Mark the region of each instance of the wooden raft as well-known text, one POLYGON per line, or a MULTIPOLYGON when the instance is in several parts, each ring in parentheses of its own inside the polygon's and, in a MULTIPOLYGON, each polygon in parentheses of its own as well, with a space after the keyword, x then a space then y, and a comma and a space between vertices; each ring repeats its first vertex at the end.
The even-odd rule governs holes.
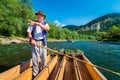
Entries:
MULTIPOLYGON (((46 57, 47 65, 34 79, 32 77, 32 60, 30 60, 20 65, 18 65, 0 74, 0 80, 103 80, 107 80, 103 75, 98 69, 87 64, 81 63, 83 62, 78 62, 77 60, 70 58, 65 57, 67 56, 55 55, 49 55, 46 57)), ((81 60, 85 61, 89 63, 91 63, 84 55, 80 55, 78 56, 79 55, 73 57, 77 57, 81 60)))

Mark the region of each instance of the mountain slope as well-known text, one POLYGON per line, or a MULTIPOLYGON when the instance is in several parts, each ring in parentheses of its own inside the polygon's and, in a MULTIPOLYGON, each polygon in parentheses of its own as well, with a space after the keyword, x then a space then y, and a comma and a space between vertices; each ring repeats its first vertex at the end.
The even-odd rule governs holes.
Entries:
POLYGON ((72 25, 69 25, 65 26, 62 28, 66 28, 70 30, 76 30, 76 29, 80 27, 78 26, 72 25))
POLYGON ((120 13, 110 13, 112 14, 107 14, 98 18, 93 20, 87 24, 79 28, 78 30, 84 27, 85 29, 85 27, 89 27, 93 25, 94 24, 95 24, 99 23, 100 25, 100 31, 106 31, 107 30, 114 25, 116 25, 120 24, 120 13))

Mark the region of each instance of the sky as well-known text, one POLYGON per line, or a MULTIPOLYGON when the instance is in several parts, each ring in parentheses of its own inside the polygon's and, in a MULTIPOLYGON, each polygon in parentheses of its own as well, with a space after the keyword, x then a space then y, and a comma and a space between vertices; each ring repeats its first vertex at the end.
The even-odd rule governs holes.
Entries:
POLYGON ((32 0, 32 5, 35 11, 36 12, 40 10, 44 11, 44 13, 45 13, 47 17, 46 20, 52 23, 54 23, 59 26, 72 25, 78 25, 78 26, 86 24, 94 19, 104 15, 106 14, 119 12, 120 14, 120 0, 32 0))

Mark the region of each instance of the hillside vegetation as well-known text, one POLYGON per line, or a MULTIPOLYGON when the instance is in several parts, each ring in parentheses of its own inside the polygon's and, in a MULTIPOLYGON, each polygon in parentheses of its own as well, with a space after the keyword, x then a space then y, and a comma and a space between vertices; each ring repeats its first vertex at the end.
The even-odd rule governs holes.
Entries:
MULTIPOLYGON (((48 21, 47 21, 49 24, 51 29, 50 30, 48 34, 48 37, 54 39, 67 39, 88 40, 93 40, 110 41, 120 41, 120 13, 112 13, 100 17, 96 19, 95 19, 87 24, 86 24, 82 26, 69 25, 65 26, 62 28, 48 21), (100 29, 99 31, 93 30, 86 30, 88 31, 81 30, 81 28, 93 25, 94 24, 95 24, 98 23, 100 24, 100 29)), ((23 37, 27 37, 27 33, 26 31, 29 25, 27 19, 36 20, 35 12, 31 4, 32 2, 32 0, 3 0, 1 1, 0 2, 0 35, 5 36, 13 37, 14 36, 23 37)))
MULTIPOLYGON (((116 25, 120 24, 120 13, 110 13, 112 14, 107 14, 98 18, 97 18, 93 20, 87 24, 81 27, 85 27, 90 26, 96 23, 100 23, 100 31, 106 31, 111 27, 115 25, 116 25)), ((79 27, 79 29, 80 29, 80 28, 79 27)))
POLYGON ((35 19, 34 11, 31 5, 31 0, 1 0, 0 3, 0 35, 7 36, 26 36, 26 30, 28 26, 28 22, 27 19, 35 19))
MULTIPOLYGON (((31 4, 32 4, 32 0, 8 0, 10 1, 6 0, 2 0, 1 2, 0 0, 0 35, 5 36, 12 37, 16 36, 23 37, 27 37, 27 33, 26 31, 29 25, 27 19, 36 20, 36 17, 34 13, 35 13, 33 8, 31 4)), ((48 36, 49 38, 56 39, 89 39, 86 37, 90 37, 91 36, 80 35, 75 31, 71 31, 66 28, 61 28, 52 23, 48 21, 51 29, 50 30, 48 36)))

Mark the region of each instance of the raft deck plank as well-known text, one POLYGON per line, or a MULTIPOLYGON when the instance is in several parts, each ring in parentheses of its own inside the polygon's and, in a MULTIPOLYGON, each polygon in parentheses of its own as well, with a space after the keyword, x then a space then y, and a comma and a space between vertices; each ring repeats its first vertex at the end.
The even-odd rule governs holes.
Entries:
POLYGON ((58 61, 58 55, 56 55, 48 64, 38 75, 34 80, 47 80, 53 69, 58 61))
POLYGON ((74 58, 73 60, 75 73, 75 76, 76 80, 82 80, 82 79, 78 65, 76 60, 74 58))
POLYGON ((93 80, 89 72, 84 63, 80 62, 77 62, 80 72, 82 79, 83 80, 93 80))
POLYGON ((22 65, 21 63, 20 69, 20 73, 24 72, 26 69, 30 68, 33 64, 32 65, 32 60, 30 60, 26 62, 25 61, 22 65))
MULTIPOLYGON (((87 69, 88 69, 89 72, 93 80, 107 80, 98 70, 97 68, 90 66, 92 65, 86 64, 85 64, 87 69)), ((92 64, 83 54, 82 58, 83 56, 83 61, 85 61, 91 64, 92 64)))
POLYGON ((57 76, 58 69, 60 65, 60 60, 56 65, 49 77, 48 80, 55 80, 56 74, 57 76))
POLYGON ((30 68, 26 70, 20 75, 14 79, 12 80, 32 80, 32 68, 30 68))
MULTIPOLYGON (((15 78, 14 80, 31 80, 32 78, 32 68, 29 68, 27 69, 15 78)), ((50 59, 50 55, 49 54, 46 58, 46 63, 48 63, 50 59)))
POLYGON ((64 76, 63 80, 75 80, 75 75, 74 72, 75 74, 74 70, 74 66, 72 61, 67 61, 66 63, 64 76))
POLYGON ((13 79, 20 74, 20 65, 16 66, 0 74, 0 80, 12 80, 13 79))
POLYGON ((63 77, 65 68, 66 60, 66 56, 64 56, 59 67, 55 80, 63 80, 63 77))

